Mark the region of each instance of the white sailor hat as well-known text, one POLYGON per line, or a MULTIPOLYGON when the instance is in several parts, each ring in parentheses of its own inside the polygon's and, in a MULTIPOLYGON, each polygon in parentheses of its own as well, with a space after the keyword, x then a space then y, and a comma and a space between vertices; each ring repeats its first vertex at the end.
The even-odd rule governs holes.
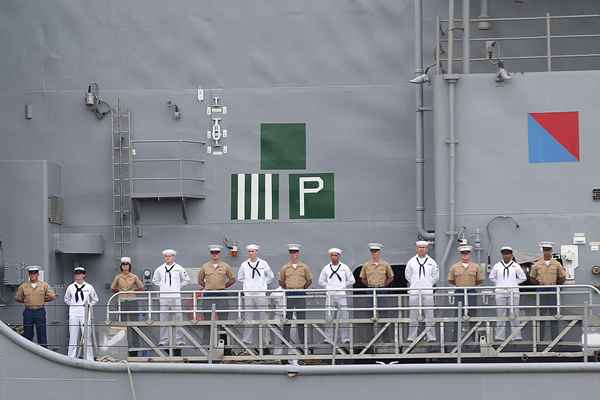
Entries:
POLYGON ((302 246, 299 244, 288 244, 288 251, 300 251, 302 246))
POLYGON ((471 252, 473 247, 470 245, 463 245, 458 247, 458 251, 462 253, 463 252, 471 252))
POLYGON ((382 244, 373 242, 374 243, 368 243, 369 250, 381 250, 383 249, 383 245, 382 244))
POLYGON ((425 246, 429 246, 429 242, 424 240, 420 240, 416 241, 416 246, 419 247, 425 246))
POLYGON ((542 249, 547 248, 552 249, 554 245, 554 243, 549 241, 543 241, 539 243, 539 245, 542 249))
POLYGON ((208 246, 209 252, 221 252, 223 247, 217 244, 212 244, 208 246))
POLYGON ((500 250, 500 252, 506 251, 510 251, 511 253, 513 252, 513 248, 510 246, 502 246, 500 250))
POLYGON ((86 273, 86 271, 84 267, 82 266, 78 266, 74 268, 74 273, 86 273))
POLYGON ((260 248, 260 246, 256 244, 249 244, 246 246, 246 250, 249 251, 253 250, 258 251, 260 248))
POLYGON ((165 256, 170 255, 174 256, 178 253, 175 250, 171 249, 166 249, 162 251, 162 255, 165 256))
POLYGON ((27 269, 28 272, 38 272, 40 271, 40 267, 36 265, 30 265, 32 266, 28 266, 27 269))
POLYGON ((121 257, 120 261, 122 265, 123 264, 131 264, 131 258, 129 257, 121 257))
POLYGON ((338 254, 339 255, 343 254, 342 253, 342 250, 338 248, 333 247, 335 248, 331 248, 328 250, 328 254, 330 255, 334 253, 338 254))

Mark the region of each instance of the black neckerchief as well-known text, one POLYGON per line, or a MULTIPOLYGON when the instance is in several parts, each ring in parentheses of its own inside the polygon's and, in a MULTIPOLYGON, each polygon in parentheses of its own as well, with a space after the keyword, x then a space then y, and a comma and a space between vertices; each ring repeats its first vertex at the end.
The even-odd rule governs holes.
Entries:
POLYGON ((259 279, 261 276, 260 272, 258 269, 260 261, 261 260, 257 260, 256 265, 254 266, 251 265, 250 261, 247 261, 247 265, 251 268, 252 272, 252 279, 254 279, 255 275, 255 273, 258 274, 259 279))
POLYGON ((170 269, 169 269, 167 265, 165 263, 165 270, 168 275, 169 279, 169 286, 173 285, 172 284, 172 277, 171 272, 175 266, 177 264, 173 264, 170 269))
POLYGON ((338 268, 335 270, 333 269, 333 265, 330 263, 329 265, 332 272, 329 277, 329 279, 332 279, 334 275, 338 278, 340 282, 342 282, 342 278, 341 277, 338 273, 341 267, 341 263, 338 264, 338 268))
POLYGON ((419 261, 419 257, 418 256, 415 258, 419 266, 419 278, 421 278, 421 272, 425 277, 425 266, 428 260, 428 257, 426 257, 422 265, 419 261))
POLYGON ((84 299, 84 293, 82 289, 85 287, 85 283, 80 287, 76 285, 78 284, 75 284, 75 288, 76 290, 75 295, 75 299, 76 303, 79 302, 78 297, 79 299, 79 295, 81 295, 81 300, 83 303, 84 299))
POLYGON ((506 265, 503 260, 502 263, 504 267, 503 274, 503 278, 506 279, 510 276, 510 269, 509 271, 510 266, 514 263, 514 260, 510 260, 512 261, 507 265, 506 265))

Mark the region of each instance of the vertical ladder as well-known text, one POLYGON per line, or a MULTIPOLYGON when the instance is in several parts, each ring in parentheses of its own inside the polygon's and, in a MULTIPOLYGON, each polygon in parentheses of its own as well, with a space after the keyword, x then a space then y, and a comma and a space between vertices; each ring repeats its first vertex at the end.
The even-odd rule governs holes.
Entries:
POLYGON ((120 106, 120 99, 117 99, 117 108, 112 113, 112 170, 113 192, 112 196, 113 228, 113 244, 115 248, 115 255, 119 257, 125 256, 127 251, 127 245, 132 241, 132 209, 130 177, 131 165, 131 113, 120 106))

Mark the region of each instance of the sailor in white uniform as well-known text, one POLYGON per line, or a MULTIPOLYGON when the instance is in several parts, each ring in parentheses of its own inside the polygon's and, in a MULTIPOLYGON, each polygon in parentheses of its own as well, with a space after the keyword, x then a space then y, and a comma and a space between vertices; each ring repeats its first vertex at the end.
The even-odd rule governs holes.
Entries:
MULTIPOLYGON (((319 277, 319 285, 328 290, 326 298, 327 319, 332 321, 335 316, 335 311, 339 306, 339 313, 337 317, 340 321, 345 321, 349 320, 350 316, 348 309, 348 294, 344 289, 350 287, 355 283, 355 279, 351 270, 348 266, 340 261, 342 250, 338 248, 330 248, 328 252, 331 262, 324 266, 319 277)), ((347 322, 340 324, 339 335, 342 343, 350 343, 350 329, 347 322)), ((326 330, 328 338, 325 342, 333 343, 335 331, 333 325, 326 330)))
MULTIPOLYGON (((495 283, 496 288, 495 293, 496 305, 501 307, 497 308, 497 317, 506 317, 510 309, 511 323, 511 333, 514 340, 522 340, 522 335, 519 328, 520 322, 518 321, 519 313, 518 307, 520 298, 518 285, 527 279, 522 267, 513 260, 513 249, 509 246, 504 246, 501 248, 502 260, 495 264, 490 272, 489 277, 491 281, 495 283)), ((502 341, 506 339, 506 321, 498 321, 495 334, 495 340, 502 341)))
POLYGON ((92 313, 91 306, 95 305, 98 301, 98 296, 93 286, 85 281, 86 272, 84 267, 80 266, 74 269, 74 276, 75 282, 71 283, 67 288, 64 297, 64 301, 69 307, 69 339, 68 356, 76 359, 80 333, 83 338, 83 357, 87 360, 93 361, 92 330, 92 313))
MULTIPOLYGON (((264 311, 244 311, 244 320, 248 321, 257 320, 263 320, 267 319, 268 300, 265 292, 274 278, 274 274, 266 261, 258 257, 258 251, 260 247, 256 244, 249 244, 246 248, 249 258, 242 263, 239 268, 237 277, 238 281, 242 282, 244 294, 244 309, 255 310, 259 309, 264 311)), ((248 344, 255 345, 258 331, 257 329, 258 325, 246 326, 243 332, 243 341, 248 344)))
POLYGON ((434 305, 433 286, 439 281, 439 269, 435 260, 428 255, 428 250, 429 242, 420 240, 416 242, 416 255, 411 258, 407 263, 405 271, 405 276, 411 290, 409 290, 409 306, 414 308, 410 310, 409 314, 410 322, 409 327, 408 340, 412 341, 416 339, 419 325, 419 315, 421 311, 424 313, 427 330, 427 340, 431 342, 436 341, 436 331, 432 321, 434 316, 434 305))
MULTIPOLYGON (((180 265, 175 262, 176 251, 171 249, 167 249, 162 252, 164 263, 157 268, 154 272, 152 280, 153 284, 159 287, 160 293, 160 322, 175 321, 182 321, 181 306, 181 296, 180 292, 182 287, 190 283, 190 279, 185 269, 180 265)), ((159 345, 164 346, 168 345, 172 346, 172 338, 170 338, 171 327, 167 326, 161 326, 159 345)), ((183 334, 181 328, 175 328, 175 341, 177 346, 185 345, 183 334)))

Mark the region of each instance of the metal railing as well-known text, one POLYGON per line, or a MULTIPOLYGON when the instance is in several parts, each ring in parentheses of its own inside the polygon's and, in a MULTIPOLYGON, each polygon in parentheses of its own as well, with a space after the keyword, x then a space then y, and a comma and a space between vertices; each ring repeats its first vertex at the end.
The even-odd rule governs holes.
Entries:
POLYGON ((146 345, 128 349, 140 353, 133 360, 180 360, 213 362, 217 360, 264 362, 295 360, 318 362, 355 361, 361 359, 453 359, 459 362, 466 358, 577 357, 586 359, 598 345, 596 336, 582 333, 600 327, 596 313, 600 308, 593 300, 600 292, 594 287, 588 285, 532 286, 505 289, 519 294, 520 302, 498 305, 492 300, 499 294, 496 287, 459 288, 449 287, 435 288, 434 292, 403 289, 346 289, 343 293, 317 289, 308 289, 304 291, 265 291, 262 306, 245 307, 244 291, 183 291, 179 293, 181 306, 170 309, 160 308, 166 292, 136 292, 115 294, 108 302, 106 316, 108 328, 126 328, 146 345), (119 298, 124 295, 137 297, 137 310, 123 310, 119 298), (168 330, 168 342, 159 344, 153 337, 152 329, 161 328, 168 330), (498 338, 498 326, 511 323, 511 334, 498 338), (425 323, 424 329, 418 329, 413 341, 408 339, 409 327, 425 323), (347 307, 331 301, 332 296, 345 300, 347 307), (245 341, 247 330, 254 331, 252 343, 245 341), (551 332, 550 339, 543 340, 544 330, 551 332), (435 340, 424 341, 433 331, 435 340), (177 343, 177 337, 183 337, 186 343, 177 343), (428 310, 433 310, 433 318, 427 318, 428 310), (551 328, 543 330, 541 325, 549 323, 551 328), (428 295, 434 298, 433 306, 427 300, 428 295), (497 310, 507 310, 502 315, 497 310))
MULTIPOLYGON (((480 44, 483 53, 485 53, 484 46, 485 41, 496 41, 500 47, 504 42, 509 43, 528 41, 533 45, 537 42, 545 42, 544 54, 514 56, 499 54, 498 58, 505 60, 546 60, 546 71, 553 71, 553 60, 566 59, 600 58, 600 33, 568 34, 553 33, 552 22, 578 22, 585 18, 597 21, 597 26, 600 27, 600 14, 552 16, 547 12, 545 16, 529 17, 495 18, 475 18, 469 19, 469 24, 484 22, 509 23, 538 22, 544 22, 543 31, 538 34, 518 36, 463 37, 454 34, 454 42, 462 42, 467 39, 470 44, 480 44), (556 54, 555 39, 571 39, 575 40, 590 39, 598 39, 596 46, 590 46, 590 52, 567 54, 556 54)), ((449 63, 464 62, 463 58, 450 55, 443 57, 445 53, 443 45, 448 43, 448 39, 444 37, 449 25, 449 21, 438 17, 436 21, 435 46, 435 56, 438 63, 449 63)), ((469 57, 468 62, 489 62, 489 57, 469 57)), ((454 18, 454 23, 463 25, 463 20, 459 18, 454 18)), ((454 31, 464 29, 455 25, 454 31)), ((509 44, 501 50, 511 49, 509 44)))
MULTIPOLYGON (((186 176, 186 167, 191 166, 195 168, 205 164, 205 160, 193 158, 179 157, 154 156, 146 157, 136 157, 135 153, 131 160, 133 174, 131 178, 131 190, 133 198, 157 198, 180 197, 189 197, 202 198, 206 194, 196 186, 205 183, 205 178, 198 176, 186 176), (157 171, 165 170, 176 171, 175 175, 162 177, 156 176, 145 176, 141 175, 139 165, 152 165, 153 163, 156 167, 157 171), (159 190, 140 190, 137 184, 141 182, 148 182, 162 183, 159 190), (187 188, 187 183, 195 185, 191 188, 187 188), (166 184, 169 190, 163 190, 166 184)), ((170 145, 191 145, 202 146, 207 145, 205 141, 194 139, 133 139, 130 144, 139 152, 143 153, 143 151, 135 145, 155 145, 159 146, 170 145)))

